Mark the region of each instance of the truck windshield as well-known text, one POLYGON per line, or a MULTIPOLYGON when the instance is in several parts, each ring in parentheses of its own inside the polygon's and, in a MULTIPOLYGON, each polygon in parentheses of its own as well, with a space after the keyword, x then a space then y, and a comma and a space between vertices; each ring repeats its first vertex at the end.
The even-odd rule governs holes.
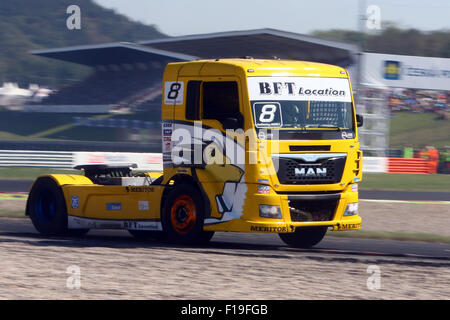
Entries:
POLYGON ((252 105, 254 121, 257 128, 297 128, 305 130, 323 128, 330 130, 349 130, 353 131, 353 119, 352 104, 348 102, 316 101, 252 101, 252 105))
POLYGON ((250 101, 254 120, 256 128, 316 130, 340 130, 353 131, 353 112, 352 97, 348 78, 301 77, 275 77, 247 77, 250 101))

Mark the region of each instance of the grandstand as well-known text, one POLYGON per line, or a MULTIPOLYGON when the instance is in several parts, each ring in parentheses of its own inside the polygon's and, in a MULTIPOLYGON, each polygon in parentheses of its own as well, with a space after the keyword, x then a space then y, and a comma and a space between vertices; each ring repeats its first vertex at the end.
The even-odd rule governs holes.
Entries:
POLYGON ((133 43, 116 43, 32 51, 34 55, 76 63, 94 68, 93 74, 79 83, 62 89, 56 94, 40 103, 50 107, 56 105, 108 105, 111 111, 118 108, 128 108, 132 113, 141 112, 153 112, 158 109, 161 97, 161 79, 164 67, 168 62, 183 61, 205 58, 221 58, 251 56, 257 58, 270 58, 277 57, 286 59, 307 60, 335 64, 349 68, 356 62, 358 49, 354 46, 271 29, 217 33, 177 37, 133 43))
MULTIPOLYGON (((38 139, 117 142, 138 144, 153 143, 159 139, 160 128, 159 123, 161 108, 162 76, 166 63, 208 58, 227 58, 251 56, 255 58, 275 58, 315 61, 343 66, 349 69, 354 83, 358 83, 356 67, 360 54, 357 46, 271 29, 260 29, 243 31, 215 33, 166 38, 148 41, 131 42, 121 42, 48 49, 32 51, 32 55, 88 66, 92 71, 88 77, 67 87, 58 88, 57 92, 38 103, 23 105, 23 111, 34 112, 7 118, 18 119, 16 123, 7 124, 12 128, 7 132, 19 139, 38 139), (15 128, 24 128, 24 121, 30 117, 31 117, 27 132, 15 128), (44 128, 42 124, 48 124, 49 128, 44 128), (33 121, 42 125, 33 125, 33 121)), ((147 150, 152 147, 146 146, 147 150)))

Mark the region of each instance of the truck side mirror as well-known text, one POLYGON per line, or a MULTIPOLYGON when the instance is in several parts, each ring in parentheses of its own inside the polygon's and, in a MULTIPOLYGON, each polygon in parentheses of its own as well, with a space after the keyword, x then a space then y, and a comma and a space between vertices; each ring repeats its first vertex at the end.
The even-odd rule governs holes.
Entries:
POLYGON ((238 129, 242 129, 244 126, 244 119, 240 113, 237 117, 227 118, 223 119, 222 122, 222 127, 225 129, 231 129, 235 130, 238 129))
POLYGON ((240 126, 240 121, 236 118, 225 118, 222 123, 223 128, 226 129, 238 129, 242 126, 240 126))
POLYGON ((362 127, 363 125, 363 116, 358 114, 356 116, 357 127, 362 127))

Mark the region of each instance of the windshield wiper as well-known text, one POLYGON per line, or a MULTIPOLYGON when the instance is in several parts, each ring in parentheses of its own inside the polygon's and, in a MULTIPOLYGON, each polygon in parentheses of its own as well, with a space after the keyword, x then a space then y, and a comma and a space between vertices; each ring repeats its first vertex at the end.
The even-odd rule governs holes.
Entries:
POLYGON ((316 125, 306 125, 305 128, 327 128, 336 129, 338 131, 342 131, 343 128, 339 127, 339 126, 324 124, 318 124, 316 125))

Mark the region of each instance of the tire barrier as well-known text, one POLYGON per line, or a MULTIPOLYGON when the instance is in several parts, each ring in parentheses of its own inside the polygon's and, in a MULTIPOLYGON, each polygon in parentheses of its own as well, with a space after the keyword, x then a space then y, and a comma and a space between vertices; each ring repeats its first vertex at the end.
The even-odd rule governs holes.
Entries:
POLYGON ((433 170, 432 162, 421 158, 388 158, 388 173, 393 173, 416 174, 423 174, 436 173, 436 170, 433 170))

